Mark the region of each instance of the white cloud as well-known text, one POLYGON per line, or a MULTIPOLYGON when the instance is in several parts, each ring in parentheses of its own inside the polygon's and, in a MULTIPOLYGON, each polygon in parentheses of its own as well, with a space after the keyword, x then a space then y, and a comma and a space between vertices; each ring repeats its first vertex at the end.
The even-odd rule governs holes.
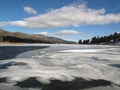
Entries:
POLYGON ((76 43, 79 39, 77 37, 79 36, 77 35, 82 36, 83 36, 83 35, 87 37, 88 35, 82 32, 80 32, 76 30, 61 30, 56 32, 50 33, 46 31, 42 32, 38 32, 34 34, 46 35, 45 36, 55 37, 67 40, 71 41, 75 41, 76 39, 76 43), (74 37, 71 38, 71 34, 73 36, 74 34, 74 37))
POLYGON ((5 26, 9 23, 6 22, 0 22, 0 26, 5 26))
POLYGON ((65 6, 59 9, 54 9, 50 11, 43 14, 41 14, 37 16, 26 18, 25 18, 22 20, 12 21, 8 23, 11 25, 22 27, 37 29, 52 28, 68 26, 74 26, 76 27, 81 25, 81 24, 98 25, 103 25, 111 23, 115 23, 120 22, 120 14, 107 14, 106 15, 105 10, 104 8, 96 10, 97 9, 92 9, 87 7, 86 5, 82 4, 83 5, 74 6, 76 5, 65 6))
POLYGON ((82 34, 82 33, 75 30, 62 30, 54 33, 42 32, 34 33, 37 34, 38 34, 50 36, 63 35, 69 35, 78 34, 82 34))
POLYGON ((49 34, 48 32, 37 32, 39 33, 34 33, 37 34, 46 35, 50 35, 49 34))
POLYGON ((57 33, 57 34, 62 35, 68 35, 75 34, 79 34, 81 33, 75 30, 62 30, 58 32, 57 33))
POLYGON ((29 14, 37 14, 37 11, 30 7, 27 6, 22 8, 25 10, 23 11, 29 14))

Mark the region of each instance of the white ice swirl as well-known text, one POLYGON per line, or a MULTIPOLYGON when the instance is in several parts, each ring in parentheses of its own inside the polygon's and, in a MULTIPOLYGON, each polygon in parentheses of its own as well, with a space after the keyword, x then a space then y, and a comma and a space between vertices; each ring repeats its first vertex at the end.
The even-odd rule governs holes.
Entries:
POLYGON ((114 64, 120 65, 120 54, 119 47, 116 47, 116 48, 108 46, 109 47, 103 46, 83 46, 85 47, 77 46, 73 46, 75 47, 69 46, 53 46, 47 49, 28 52, 25 55, 19 55, 25 58, 19 58, 10 60, 0 61, 0 64, 11 63, 9 62, 20 63, 24 63, 27 65, 12 65, 8 67, 6 68, 8 69, 0 69, 0 78, 7 77, 9 82, 13 83, 14 85, 15 81, 22 81, 30 77, 37 77, 37 81, 38 80, 43 83, 50 83, 50 80, 56 80, 67 81, 71 81, 75 79, 75 77, 81 77, 89 80, 90 79, 102 79, 107 80, 120 85, 120 69, 119 67, 115 67, 114 64))

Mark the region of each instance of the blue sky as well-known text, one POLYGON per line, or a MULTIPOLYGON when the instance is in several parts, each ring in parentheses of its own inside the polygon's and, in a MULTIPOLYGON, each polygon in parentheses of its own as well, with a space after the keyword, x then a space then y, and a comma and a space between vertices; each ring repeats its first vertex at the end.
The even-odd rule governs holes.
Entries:
POLYGON ((80 39, 88 39, 94 36, 102 36, 110 34, 114 32, 120 32, 120 0, 0 0, 0 28, 8 31, 15 32, 22 32, 32 34, 43 34, 49 36, 53 36, 61 38, 67 40, 77 41, 80 39))

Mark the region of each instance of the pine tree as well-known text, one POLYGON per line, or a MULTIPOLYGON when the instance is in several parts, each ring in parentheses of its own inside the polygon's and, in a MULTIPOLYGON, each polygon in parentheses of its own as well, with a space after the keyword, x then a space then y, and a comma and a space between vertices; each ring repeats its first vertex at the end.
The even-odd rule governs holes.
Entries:
POLYGON ((4 41, 3 40, 2 36, 0 34, 0 42, 4 41))
POLYGON ((78 42, 78 44, 82 44, 82 41, 81 38, 78 42))

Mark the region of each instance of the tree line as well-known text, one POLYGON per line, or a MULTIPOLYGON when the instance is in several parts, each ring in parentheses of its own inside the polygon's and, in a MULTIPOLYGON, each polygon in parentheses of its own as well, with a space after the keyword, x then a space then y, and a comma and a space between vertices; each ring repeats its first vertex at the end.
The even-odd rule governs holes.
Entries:
POLYGON ((78 42, 78 44, 111 44, 109 43, 113 44, 111 43, 116 43, 120 42, 120 33, 116 32, 115 33, 107 36, 103 36, 101 37, 97 36, 90 38, 92 39, 82 40, 80 39, 78 42))

